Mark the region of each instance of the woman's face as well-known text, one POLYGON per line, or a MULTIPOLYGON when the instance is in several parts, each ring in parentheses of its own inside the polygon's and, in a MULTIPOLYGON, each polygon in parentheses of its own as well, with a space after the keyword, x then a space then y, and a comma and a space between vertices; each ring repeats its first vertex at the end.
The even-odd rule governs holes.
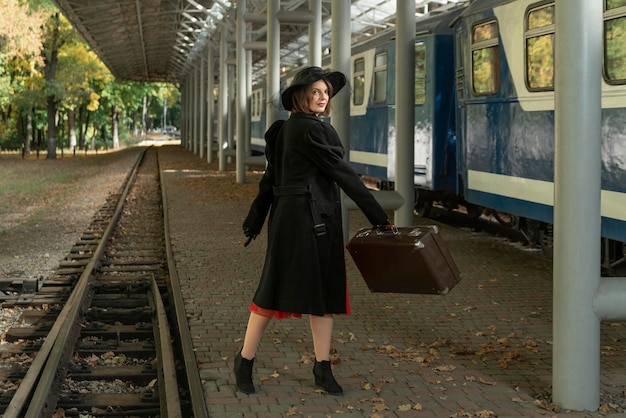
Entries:
POLYGON ((307 87, 308 105, 309 109, 312 113, 319 114, 324 112, 328 104, 329 98, 329 91, 328 86, 324 80, 319 80, 307 87))

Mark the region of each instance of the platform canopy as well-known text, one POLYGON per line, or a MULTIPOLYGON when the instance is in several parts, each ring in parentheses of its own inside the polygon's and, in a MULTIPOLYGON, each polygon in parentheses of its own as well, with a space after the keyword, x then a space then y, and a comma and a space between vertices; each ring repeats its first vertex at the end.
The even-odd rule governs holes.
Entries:
MULTIPOLYGON (((237 2, 224 0, 53 0, 61 11, 115 76, 120 80, 178 82, 183 80, 202 52, 212 43, 216 48, 222 28, 227 27, 234 41, 237 2)), ((357 40, 394 25, 396 0, 351 0, 353 40, 357 40)), ((306 22, 281 24, 281 65, 286 66, 300 65, 306 62, 308 43, 308 26, 306 22)), ((247 36, 249 42, 264 42, 266 38, 266 20, 267 0, 247 0, 246 7, 247 36)), ((322 0, 323 48, 330 47, 331 9, 331 0, 322 0)), ((310 0, 280 0, 280 11, 307 13, 310 0)), ((443 5, 467 0, 416 0, 417 14, 424 13, 443 5)), ((264 71, 265 51, 253 51, 253 72, 264 71)))

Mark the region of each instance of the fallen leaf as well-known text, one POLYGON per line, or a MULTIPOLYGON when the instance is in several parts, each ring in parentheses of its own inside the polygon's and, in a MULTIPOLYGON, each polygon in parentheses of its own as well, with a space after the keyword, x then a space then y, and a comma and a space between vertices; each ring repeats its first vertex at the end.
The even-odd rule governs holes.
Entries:
POLYGON ((372 410, 373 412, 377 412, 385 410, 389 410, 388 406, 383 403, 377 403, 372 406, 372 410))
POLYGON ((285 415, 288 416, 299 415, 298 411, 297 413, 297 408, 294 406, 293 406, 289 408, 285 415))
POLYGON ((540 408, 550 411, 555 411, 558 409, 557 405, 553 403, 549 405, 548 406, 547 402, 540 400, 535 400, 534 403, 534 405, 540 408))

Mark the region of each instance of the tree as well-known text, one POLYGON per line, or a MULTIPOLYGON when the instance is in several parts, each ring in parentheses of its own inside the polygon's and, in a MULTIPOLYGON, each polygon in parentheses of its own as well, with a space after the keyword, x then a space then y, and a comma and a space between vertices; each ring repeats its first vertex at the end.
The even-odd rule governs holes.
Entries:
MULTIPOLYGON (((41 27, 45 20, 45 14, 38 8, 32 8, 22 1, 8 0, 0 0, 0 54, 0 139, 11 136, 11 132, 20 129, 19 121, 25 119, 23 132, 30 132, 33 104, 28 102, 21 102, 24 107, 18 107, 12 99, 24 92, 34 87, 27 80, 35 74, 37 65, 41 63, 42 37, 41 27)), ((23 144, 25 151, 29 151, 30 141, 30 135, 26 135, 23 144)))
POLYGON ((112 147, 120 147, 120 132, 123 136, 128 132, 138 133, 137 122, 141 123, 141 134, 145 135, 147 123, 156 121, 153 126, 178 125, 180 110, 180 93, 176 86, 160 83, 145 83, 114 80, 112 75, 79 36, 50 0, 0 0, 0 91, 0 145, 9 142, 12 147, 22 144, 27 152, 34 136, 39 147, 47 147, 47 158, 56 159, 57 142, 73 147, 76 143, 86 149, 88 140, 92 139, 92 148, 96 148, 96 140, 113 140, 112 147), (167 112, 163 111, 163 102, 167 102, 167 112))
POLYGON ((77 145, 76 127, 79 132, 80 148, 85 148, 85 130, 82 122, 88 123, 90 112, 95 111, 100 105, 100 91, 112 78, 111 74, 98 58, 82 41, 66 44, 59 52, 56 83, 63 88, 64 95, 61 101, 61 108, 67 115, 69 147, 71 149, 77 145), (75 122, 76 110, 78 110, 79 119, 77 127, 75 122))
POLYGON ((74 43, 78 41, 77 35, 66 19, 62 17, 57 10, 49 18, 44 26, 44 44, 43 57, 45 65, 44 70, 46 85, 46 94, 48 129, 48 148, 47 159, 56 159, 57 135, 57 127, 56 123, 57 115, 57 108, 58 104, 66 94, 61 84, 56 82, 57 70, 60 49, 68 42, 74 43))

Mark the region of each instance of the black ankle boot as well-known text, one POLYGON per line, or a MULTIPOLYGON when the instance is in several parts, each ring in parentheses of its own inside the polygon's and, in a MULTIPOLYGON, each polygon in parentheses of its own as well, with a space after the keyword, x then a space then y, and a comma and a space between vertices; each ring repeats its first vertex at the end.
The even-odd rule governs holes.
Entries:
POLYGON ((314 365, 313 372, 315 379, 315 384, 323 389, 332 395, 342 395, 343 393, 342 387, 338 384, 334 377, 332 373, 330 361, 327 360, 319 362, 316 360, 314 365))
POLYGON ((241 351, 236 356, 234 362, 234 370, 236 381, 236 385, 238 389, 242 392, 247 394, 251 394, 255 392, 255 390, 252 379, 252 371, 254 360, 255 359, 249 360, 241 356, 241 351))

